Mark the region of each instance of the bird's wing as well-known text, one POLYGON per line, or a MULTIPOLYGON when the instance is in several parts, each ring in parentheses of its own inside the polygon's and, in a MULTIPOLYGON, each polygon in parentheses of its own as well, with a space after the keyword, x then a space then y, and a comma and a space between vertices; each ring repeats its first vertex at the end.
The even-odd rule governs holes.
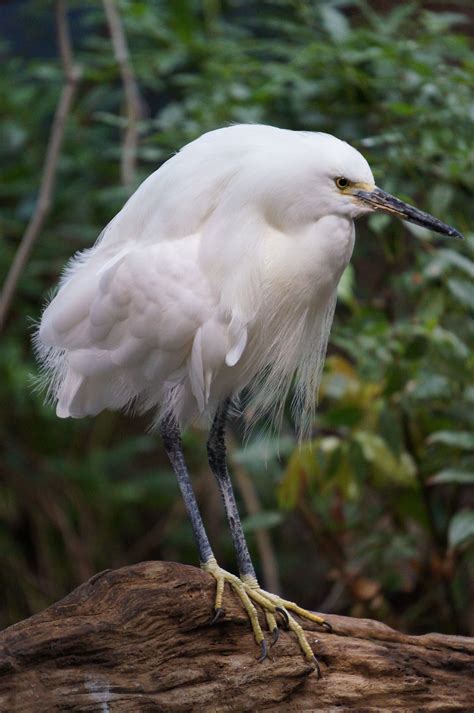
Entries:
POLYGON ((226 361, 236 363, 245 345, 243 332, 219 317, 217 301, 199 264, 199 236, 190 236, 177 241, 161 242, 153 246, 126 245, 112 258, 98 248, 77 264, 43 315, 38 340, 53 397, 58 400, 57 415, 79 417, 96 414, 105 408, 118 409, 135 404, 140 408, 150 408, 160 402, 163 387, 187 379, 200 411, 204 410, 208 398, 213 371, 226 361))

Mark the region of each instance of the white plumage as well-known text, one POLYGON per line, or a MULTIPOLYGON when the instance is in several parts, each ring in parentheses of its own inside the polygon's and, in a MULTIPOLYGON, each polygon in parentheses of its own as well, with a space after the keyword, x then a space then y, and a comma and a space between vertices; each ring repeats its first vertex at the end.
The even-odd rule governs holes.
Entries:
POLYGON ((181 490, 198 549, 201 566, 217 580, 213 625, 223 617, 223 588, 227 581, 244 605, 263 661, 269 652, 254 604, 262 608, 274 643, 278 640, 277 614, 283 616, 309 663, 321 673, 307 638, 291 612, 331 629, 330 625, 319 616, 260 588, 245 539, 225 458, 225 427, 230 400, 247 387, 254 417, 271 410, 277 422, 294 377, 295 387, 293 406, 303 436, 311 422, 335 306, 338 281, 351 256, 354 242, 354 217, 378 209, 454 237, 462 237, 457 230, 376 188, 368 162, 354 149, 332 136, 248 125, 212 131, 188 145, 151 176, 141 186, 105 230, 94 247, 74 258, 63 276, 57 295, 45 310, 36 339, 50 395, 57 403, 58 416, 79 418, 108 409, 152 410, 181 490), (218 566, 206 533, 183 456, 179 426, 201 414, 214 417, 207 444, 209 462, 222 496, 237 559, 239 578, 218 566))
POLYGON ((375 182, 366 160, 352 147, 329 135, 289 131, 260 125, 240 125, 209 132, 186 146, 146 180, 102 233, 95 246, 72 259, 63 276, 57 294, 45 310, 36 339, 51 397, 57 402, 57 416, 80 418, 108 409, 156 410, 156 422, 171 412, 181 425, 200 414, 212 414, 221 400, 248 387, 255 414, 271 410, 277 418, 296 374, 295 409, 302 430, 310 423, 335 305, 337 284, 351 256, 354 240, 353 218, 372 209, 344 193, 334 183, 338 175, 371 191, 375 182))

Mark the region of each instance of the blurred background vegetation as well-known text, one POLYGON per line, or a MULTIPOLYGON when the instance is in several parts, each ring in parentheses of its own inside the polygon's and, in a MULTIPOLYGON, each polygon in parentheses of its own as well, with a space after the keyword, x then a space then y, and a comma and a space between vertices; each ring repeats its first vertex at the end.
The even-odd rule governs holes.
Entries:
MULTIPOLYGON (((429 211, 466 234, 464 243, 442 239, 379 214, 359 222, 354 259, 343 279, 311 447, 298 448, 289 414, 278 446, 261 427, 244 449, 241 424, 235 423, 230 456, 249 541, 263 584, 319 611, 374 617, 412 633, 433 630, 473 634, 474 425, 474 268, 472 126, 473 54, 468 30, 474 14, 469 2, 366 2, 362 0, 201 0, 122 0, 117 3, 138 91, 138 120, 131 114, 102 2, 68 2, 74 59, 83 69, 66 123, 51 209, 18 284, 1 337, 0 362, 0 625, 5 626, 44 607, 99 570, 153 558, 196 564, 197 558, 178 489, 157 437, 145 434, 149 421, 106 412, 94 420, 60 421, 32 388, 30 376, 37 373, 30 340, 33 325, 66 260, 74 251, 90 246, 136 185, 185 143, 205 131, 234 122, 265 122, 288 128, 330 132, 351 142, 367 156, 379 186, 429 211), (128 183, 120 169, 128 114, 139 135, 128 183)), ((49 133, 64 78, 57 48, 54 2, 2 2, 0 155, 2 164, 0 276, 6 276, 36 203, 49 133)), ((234 569, 231 544, 216 489, 206 463, 204 433, 189 429, 184 442, 196 489, 218 560, 229 569, 234 569)))

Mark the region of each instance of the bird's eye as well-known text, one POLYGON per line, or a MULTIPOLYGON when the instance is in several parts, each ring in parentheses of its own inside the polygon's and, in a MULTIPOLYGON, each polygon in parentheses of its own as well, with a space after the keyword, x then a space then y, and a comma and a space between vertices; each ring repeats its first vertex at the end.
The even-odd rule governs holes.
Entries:
POLYGON ((347 178, 343 177, 338 177, 335 179, 335 183, 338 188, 342 190, 348 187, 350 182, 347 178))

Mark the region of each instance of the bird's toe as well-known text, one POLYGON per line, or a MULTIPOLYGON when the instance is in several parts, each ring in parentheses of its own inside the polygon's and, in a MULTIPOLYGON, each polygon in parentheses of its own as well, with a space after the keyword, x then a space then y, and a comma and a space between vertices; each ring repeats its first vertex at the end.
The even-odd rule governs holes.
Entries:
POLYGON ((217 623, 223 619, 224 618, 225 618, 226 613, 224 608, 222 607, 216 607, 214 611, 214 615, 209 624, 211 626, 217 623))

